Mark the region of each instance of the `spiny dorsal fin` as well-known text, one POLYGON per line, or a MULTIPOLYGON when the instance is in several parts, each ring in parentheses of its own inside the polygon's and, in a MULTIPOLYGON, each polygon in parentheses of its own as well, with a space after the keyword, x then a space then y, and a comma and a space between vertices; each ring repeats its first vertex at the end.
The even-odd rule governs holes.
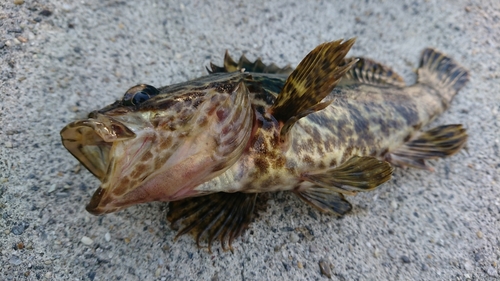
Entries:
POLYGON ((339 82, 339 85, 348 85, 354 83, 361 83, 366 84, 387 86, 389 85, 399 87, 404 87, 405 85, 404 79, 389 67, 370 59, 366 58, 349 58, 344 60, 344 64, 348 64, 357 59, 358 60, 339 82))
POLYGON ((267 73, 272 74, 283 74, 288 75, 294 70, 288 65, 282 68, 273 63, 269 65, 264 64, 260 58, 253 62, 250 62, 243 54, 237 63, 232 59, 227 50, 224 57, 224 66, 220 67, 210 62, 210 68, 207 67, 207 71, 211 74, 213 73, 241 71, 243 68, 245 72, 267 73))
MULTIPOLYGON (((301 117, 325 107, 326 106, 317 106, 333 89, 339 81, 355 62, 355 60, 347 64, 343 64, 345 56, 355 42, 354 37, 344 42, 340 40, 325 43, 320 45, 310 52, 300 63, 287 79, 283 88, 272 107, 268 110, 279 122, 284 124, 293 118, 297 120, 301 117)), ((282 130, 281 134, 284 135, 288 132, 282 130)), ((286 126, 288 130, 293 124, 286 126)))

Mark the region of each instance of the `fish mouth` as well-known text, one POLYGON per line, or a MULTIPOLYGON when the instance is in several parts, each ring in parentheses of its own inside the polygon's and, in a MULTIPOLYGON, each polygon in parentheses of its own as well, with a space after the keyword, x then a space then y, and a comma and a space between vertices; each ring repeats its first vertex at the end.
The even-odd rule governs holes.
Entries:
POLYGON ((114 142, 133 138, 137 135, 126 126, 112 118, 96 112, 89 114, 92 118, 76 121, 69 124, 62 129, 60 133, 64 147, 83 165, 93 174, 102 181, 106 174, 110 161, 110 151, 114 142))
POLYGON ((128 207, 126 206, 112 206, 111 202, 104 202, 109 200, 108 196, 106 196, 107 190, 102 188, 103 187, 99 187, 94 193, 89 203, 87 204, 86 209, 90 214, 98 216, 98 215, 102 215, 115 212, 122 209, 128 207))

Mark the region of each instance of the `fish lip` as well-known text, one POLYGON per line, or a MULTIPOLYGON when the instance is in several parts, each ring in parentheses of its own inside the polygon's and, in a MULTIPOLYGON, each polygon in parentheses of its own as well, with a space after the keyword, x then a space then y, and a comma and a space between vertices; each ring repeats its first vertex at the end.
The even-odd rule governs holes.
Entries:
POLYGON ((63 145, 71 154, 95 176, 102 181, 106 174, 110 159, 110 149, 114 142, 126 139, 134 138, 135 134, 127 127, 122 123, 110 117, 98 112, 93 112, 88 116, 92 118, 74 121, 63 128, 60 133, 63 145))
POLYGON ((107 190, 101 187, 99 187, 94 193, 89 202, 86 206, 86 211, 95 216, 103 215, 115 212, 122 209, 126 207, 113 207, 111 203, 107 202, 109 201, 109 194, 107 194, 107 190))
POLYGON ((89 203, 87 204, 86 209, 88 212, 94 215, 100 215, 106 213, 103 209, 99 208, 100 203, 104 194, 105 194, 105 190, 100 187, 94 192, 94 193, 89 203))

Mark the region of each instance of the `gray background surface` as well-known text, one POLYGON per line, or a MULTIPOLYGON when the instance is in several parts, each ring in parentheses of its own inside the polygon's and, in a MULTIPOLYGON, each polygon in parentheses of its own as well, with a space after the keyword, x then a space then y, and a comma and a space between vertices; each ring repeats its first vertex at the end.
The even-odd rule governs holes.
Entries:
POLYGON ((329 267, 333 280, 498 280, 500 267, 500 143, 500 2, 471 0, 387 1, 227 1, 62 1, 50 0, 26 1, 2 0, 0 6, 0 280, 323 280, 319 261, 329 267), (84 209, 99 182, 61 146, 59 131, 64 125, 120 98, 130 86, 141 83, 163 86, 203 75, 210 60, 220 65, 225 49, 238 58, 244 52, 251 60, 261 56, 265 62, 296 65, 315 46, 325 41, 355 36, 359 39, 350 54, 370 57, 393 67, 411 84, 415 81, 414 71, 422 49, 431 46, 444 51, 470 69, 471 81, 455 98, 450 109, 433 124, 463 123, 470 134, 467 149, 450 158, 432 162, 435 172, 397 169, 392 180, 375 191, 349 198, 355 207, 353 212, 342 219, 320 214, 286 192, 274 195, 268 209, 235 244, 235 253, 221 251, 216 243, 213 254, 196 247, 192 237, 184 236, 173 242, 175 234, 166 222, 166 203, 153 203, 133 207, 115 214, 98 217, 88 214, 84 209))

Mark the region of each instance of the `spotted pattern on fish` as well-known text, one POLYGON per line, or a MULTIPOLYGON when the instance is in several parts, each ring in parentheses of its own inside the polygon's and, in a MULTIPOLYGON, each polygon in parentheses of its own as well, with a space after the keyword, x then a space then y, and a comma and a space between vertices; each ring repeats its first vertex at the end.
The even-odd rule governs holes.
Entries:
POLYGON ((460 125, 446 125, 425 131, 420 131, 448 107, 453 97, 468 81, 468 72, 449 57, 432 49, 424 50, 418 72, 418 83, 406 87, 402 78, 390 68, 366 58, 345 58, 355 39, 326 42, 310 52, 295 70, 265 64, 259 59, 252 64, 244 56, 236 63, 226 54, 223 68, 210 64, 210 75, 189 81, 159 88, 143 84, 130 88, 121 100, 89 114, 88 119, 75 121, 60 131, 64 146, 102 182, 86 208, 94 215, 113 212, 135 204, 153 201, 172 201, 168 218, 173 221, 185 218, 188 223, 179 233, 195 231, 198 246, 201 237, 207 236, 209 247, 213 239, 231 243, 251 222, 259 192, 291 191, 318 210, 341 216, 353 208, 343 196, 373 189, 391 178, 393 164, 431 170, 424 161, 454 154, 466 143, 466 130, 460 125))

